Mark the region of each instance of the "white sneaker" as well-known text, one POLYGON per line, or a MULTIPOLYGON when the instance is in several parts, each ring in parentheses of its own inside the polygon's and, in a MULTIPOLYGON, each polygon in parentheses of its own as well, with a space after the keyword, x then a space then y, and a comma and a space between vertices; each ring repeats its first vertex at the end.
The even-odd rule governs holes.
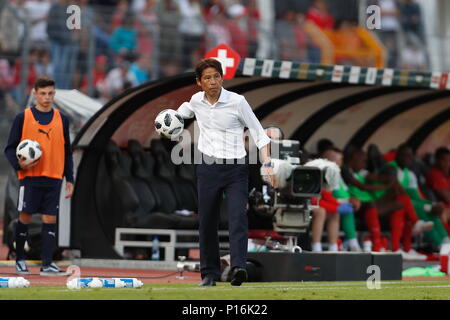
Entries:
POLYGON ((370 253, 372 250, 372 241, 368 240, 364 240, 366 241, 363 241, 363 252, 370 253))
POLYGON ((425 261, 427 260, 427 256, 423 254, 419 253, 413 249, 410 249, 407 253, 411 259, 412 260, 421 261, 425 261))
POLYGON ((429 230, 433 228, 434 224, 432 221, 430 221, 418 220, 415 224, 413 228, 412 234, 415 235, 417 235, 424 232, 429 230))

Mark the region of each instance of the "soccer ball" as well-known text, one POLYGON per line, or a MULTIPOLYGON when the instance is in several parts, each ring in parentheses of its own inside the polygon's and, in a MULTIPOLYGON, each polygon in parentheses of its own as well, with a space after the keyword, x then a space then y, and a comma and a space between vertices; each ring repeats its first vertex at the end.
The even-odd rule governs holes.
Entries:
POLYGON ((24 139, 26 140, 21 141, 17 147, 16 151, 16 155, 19 160, 24 160, 24 164, 26 165, 40 158, 42 154, 42 151, 40 146, 38 142, 33 140, 28 139, 24 139))
POLYGON ((176 111, 172 109, 165 109, 158 114, 155 120, 154 124, 156 131, 164 137, 170 139, 174 139, 181 135, 184 128, 184 121, 180 114, 176 111))

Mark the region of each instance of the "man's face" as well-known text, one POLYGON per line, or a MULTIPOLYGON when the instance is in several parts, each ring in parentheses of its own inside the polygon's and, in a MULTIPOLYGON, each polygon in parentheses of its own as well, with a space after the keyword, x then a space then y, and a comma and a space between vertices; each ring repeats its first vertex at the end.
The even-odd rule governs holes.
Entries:
POLYGON ((438 159, 436 161, 437 166, 444 172, 448 172, 450 169, 450 154, 448 154, 443 156, 442 156, 438 159))
POLYGON ((52 104, 54 99, 55 93, 55 88, 52 86, 47 86, 49 87, 39 88, 33 93, 36 100, 37 104, 43 107, 51 107, 52 104))
POLYGON ((223 79, 219 72, 214 68, 210 67, 205 69, 202 73, 201 79, 197 79, 197 83, 207 95, 208 96, 216 96, 220 94, 221 89, 223 81, 223 79))
POLYGON ((397 155, 396 160, 398 164, 402 167, 404 167, 409 168, 413 166, 414 160, 414 156, 413 152, 411 148, 404 148, 398 152, 397 155))
POLYGON ((362 151, 356 151, 352 158, 351 165, 352 168, 357 172, 365 168, 366 166, 367 159, 366 154, 362 151))

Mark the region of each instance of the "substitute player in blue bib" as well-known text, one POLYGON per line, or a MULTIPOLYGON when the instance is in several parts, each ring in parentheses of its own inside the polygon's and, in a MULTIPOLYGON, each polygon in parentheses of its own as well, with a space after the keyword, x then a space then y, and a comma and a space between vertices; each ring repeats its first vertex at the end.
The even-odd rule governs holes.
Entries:
POLYGON ((53 261, 53 254, 56 243, 56 226, 59 209, 59 200, 63 176, 66 178, 65 198, 70 198, 73 193, 73 163, 69 132, 69 119, 52 106, 55 95, 55 81, 49 78, 39 78, 35 84, 33 93, 37 106, 29 108, 17 115, 13 123, 5 150, 6 157, 17 172, 20 186, 18 204, 19 218, 15 232, 16 246, 16 270, 18 274, 29 274, 25 261, 24 247, 28 234, 28 226, 32 219, 32 215, 38 213, 42 214, 42 258, 41 275, 67 275, 53 261), (37 141, 40 145, 43 153, 39 160, 30 164, 25 164, 22 160, 18 160, 16 156, 16 149, 19 143, 26 138, 37 141))

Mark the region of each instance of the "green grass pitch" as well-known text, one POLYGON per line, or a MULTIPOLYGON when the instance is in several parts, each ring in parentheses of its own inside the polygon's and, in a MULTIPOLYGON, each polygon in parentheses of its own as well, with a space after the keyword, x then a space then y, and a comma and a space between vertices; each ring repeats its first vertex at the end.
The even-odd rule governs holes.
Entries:
POLYGON ((368 289, 366 282, 296 282, 274 283, 246 283, 239 287, 233 287, 226 283, 220 283, 215 287, 199 287, 195 284, 146 284, 141 289, 119 288, 108 288, 69 290, 65 286, 51 287, 32 287, 19 289, 5 288, 0 288, 0 300, 24 300, 28 299, 37 300, 165 300, 337 300, 341 299, 346 300, 450 300, 450 280, 432 280, 430 281, 389 281, 381 282, 381 289, 368 289))

